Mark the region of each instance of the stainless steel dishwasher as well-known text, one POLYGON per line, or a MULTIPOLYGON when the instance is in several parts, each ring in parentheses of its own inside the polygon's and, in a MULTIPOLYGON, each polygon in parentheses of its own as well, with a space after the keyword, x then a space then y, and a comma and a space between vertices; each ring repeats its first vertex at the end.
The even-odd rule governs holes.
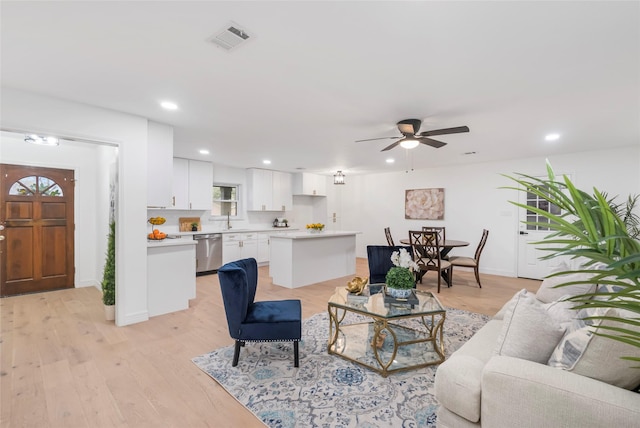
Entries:
POLYGON ((193 235, 193 239, 197 241, 196 250, 196 274, 212 273, 222 266, 222 234, 216 233, 218 234, 197 234, 193 235))

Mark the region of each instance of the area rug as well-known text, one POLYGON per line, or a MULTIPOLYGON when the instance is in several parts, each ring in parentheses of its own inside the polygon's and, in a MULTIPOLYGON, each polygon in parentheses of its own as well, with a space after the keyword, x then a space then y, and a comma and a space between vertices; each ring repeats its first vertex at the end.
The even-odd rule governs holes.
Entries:
MULTIPOLYGON (((319 313, 304 321, 302 329, 303 335, 300 344, 300 368, 293 367, 293 344, 276 342, 248 343, 241 350, 238 367, 231 367, 234 347, 228 346, 197 357, 192 360, 198 367, 214 379, 267 426, 275 428, 312 427, 404 427, 435 427, 438 404, 434 396, 434 379, 437 366, 391 374, 386 378, 364 367, 327 353, 328 313, 319 313)), ((445 355, 449 356, 489 320, 487 316, 456 309, 447 309, 445 325, 445 355)))

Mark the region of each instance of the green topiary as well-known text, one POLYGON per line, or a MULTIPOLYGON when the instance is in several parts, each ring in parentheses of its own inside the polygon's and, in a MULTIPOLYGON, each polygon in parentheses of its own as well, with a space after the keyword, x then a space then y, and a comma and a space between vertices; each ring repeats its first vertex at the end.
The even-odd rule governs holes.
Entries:
POLYGON ((111 221, 109 226, 110 228, 108 238, 108 242, 106 260, 103 273, 102 287, 103 295, 102 299, 104 304, 108 306, 115 305, 115 221, 111 221))
POLYGON ((396 266, 391 268, 388 272, 386 276, 386 283, 387 287, 399 289, 410 289, 414 287, 415 281, 413 274, 408 268, 400 267, 396 266))

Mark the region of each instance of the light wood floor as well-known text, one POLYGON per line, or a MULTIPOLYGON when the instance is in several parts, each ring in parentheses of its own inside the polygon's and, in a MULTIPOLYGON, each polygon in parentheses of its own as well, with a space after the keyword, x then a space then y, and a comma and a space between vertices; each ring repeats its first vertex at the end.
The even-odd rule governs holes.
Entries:
MULTIPOLYGON (((221 387, 193 364, 191 358, 233 343, 228 332, 216 274, 197 278, 197 297, 187 310, 153 318, 144 323, 123 327, 105 321, 99 291, 91 287, 20 296, 1 299, 0 427, 216 427, 258 427, 263 425, 221 387)), ((445 306, 493 315, 514 293, 523 288, 536 291, 539 281, 482 275, 483 289, 477 288, 471 271, 456 269, 453 288, 443 288, 438 297, 445 306)), ((301 299, 304 319, 326 309, 326 302, 337 286, 344 286, 349 277, 291 290, 272 285, 266 266, 260 272, 257 300, 301 299)), ((419 288, 435 291, 436 273, 429 273, 419 288)), ((366 259, 357 259, 357 275, 368 276, 366 259)))

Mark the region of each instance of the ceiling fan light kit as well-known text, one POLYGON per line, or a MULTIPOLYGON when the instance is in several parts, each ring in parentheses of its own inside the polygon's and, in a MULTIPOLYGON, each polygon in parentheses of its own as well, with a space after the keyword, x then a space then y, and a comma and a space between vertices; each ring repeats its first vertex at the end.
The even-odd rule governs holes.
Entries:
POLYGON ((433 136, 460 133, 469 132, 468 126, 463 126, 427 131, 418 134, 422 121, 418 119, 407 119, 398 121, 397 126, 403 137, 385 137, 361 140, 355 142, 360 142, 387 139, 399 139, 381 151, 387 151, 396 147, 399 145, 406 149, 411 149, 416 147, 420 144, 424 144, 434 148, 440 148, 448 144, 428 137, 433 136))

